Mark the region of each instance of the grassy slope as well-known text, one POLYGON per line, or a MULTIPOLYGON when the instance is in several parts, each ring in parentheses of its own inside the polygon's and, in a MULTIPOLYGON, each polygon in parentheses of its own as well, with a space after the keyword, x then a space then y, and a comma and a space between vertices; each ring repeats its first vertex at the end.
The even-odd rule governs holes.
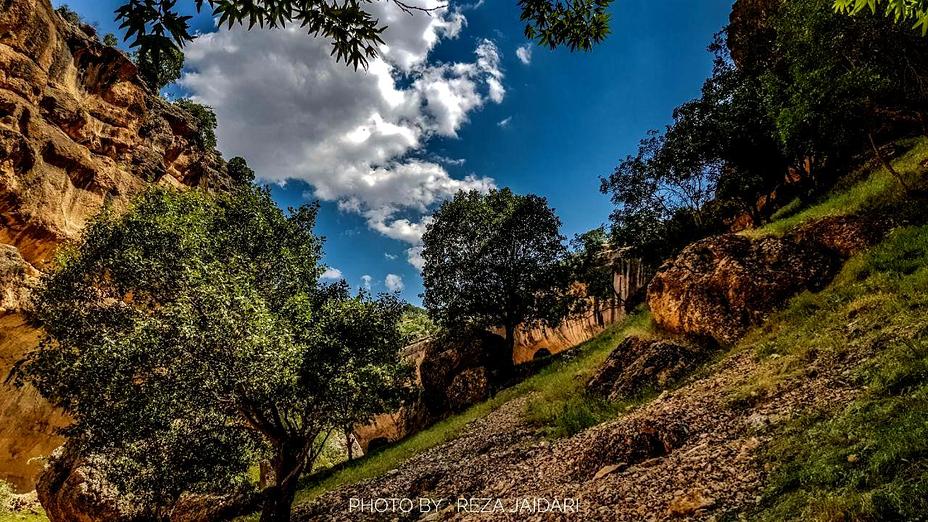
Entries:
MULTIPOLYGON (((764 457, 772 472, 756 518, 763 520, 923 520, 928 514, 928 225, 896 230, 884 243, 848 261, 835 281, 823 292, 802 294, 739 344, 738 349, 753 350, 763 361, 762 369, 747 386, 730 391, 733 404, 744 404, 813 371, 815 361, 835 361, 845 357, 862 358, 843 378, 863 391, 858 398, 839 411, 812 413, 779 427, 764 457)), ((892 204, 904 197, 897 184, 882 168, 865 179, 819 203, 765 227, 757 233, 779 234, 806 220, 892 204)), ((922 140, 894 166, 911 177, 922 170, 918 166, 928 155, 928 142, 922 140)))
MULTIPOLYGON (((575 355, 556 362, 542 369, 539 373, 508 389, 504 390, 488 401, 474 406, 462 413, 449 418, 382 451, 360 460, 317 483, 310 482, 297 494, 297 503, 307 501, 341 485, 353 483, 377 476, 398 466, 408 458, 454 438, 470 422, 486 415, 511 400, 531 394, 534 402, 558 404, 568 399, 583 381, 582 377, 598 367, 621 340, 633 333, 641 334, 650 330, 650 320, 646 313, 637 313, 576 348, 575 355)), ((552 412, 551 416, 539 416, 538 421, 549 420, 554 423, 558 413, 552 412)))
MULTIPOLYGON (((851 214, 863 210, 888 204, 904 196, 902 189, 897 180, 883 167, 871 173, 865 172, 850 176, 836 187, 824 200, 803 209, 797 199, 775 213, 770 223, 762 227, 744 232, 748 236, 781 235, 799 224, 818 218, 851 214), (864 179, 860 180, 860 174, 864 174, 864 179)), ((907 142, 912 148, 892 163, 894 168, 912 182, 920 169, 920 163, 928 157, 928 139, 918 139, 907 142)))
MULTIPOLYGON (((863 392, 842 410, 813 412, 780 425, 763 457, 771 471, 761 507, 755 515, 759 520, 917 520, 928 516, 928 225, 896 230, 884 243, 849 260, 833 283, 821 292, 798 295, 787 308, 750 333, 736 348, 753 351, 763 362, 761 370, 747 386, 729 391, 732 405, 746 404, 815 370, 816 361, 858 360, 843 378, 863 392)), ((785 209, 784 217, 750 234, 780 234, 807 220, 897 204, 905 198, 899 185, 886 170, 881 168, 851 186, 837 189, 826 200, 804 209, 785 209)), ((928 156, 928 140, 913 141, 913 148, 893 163, 895 168, 914 182, 924 175, 921 164, 928 156)))
MULTIPOLYGON (((593 401, 583 393, 583 384, 621 339, 630 334, 652 335, 650 317, 641 312, 580 347, 576 358, 554 364, 530 379, 459 415, 450 418, 382 452, 357 462, 318 483, 310 483, 298 493, 297 502, 305 502, 341 485, 353 483, 376 476, 394 468, 410 457, 455 437, 467 423, 486 415, 509 400, 531 394, 526 413, 549 436, 565 436, 612 418, 631 404, 593 401)), ((792 376, 803 367, 802 357, 809 357, 815 352, 814 341, 801 332, 800 317, 808 328, 847 324, 835 310, 823 311, 828 317, 814 317, 808 314, 808 303, 821 299, 827 301, 857 264, 869 262, 862 257, 850 263, 833 287, 818 295, 806 294, 793 301, 789 308, 762 330, 756 331, 740 344, 741 349, 769 350, 772 342, 793 343, 794 351, 785 350, 775 367, 759 376, 751 389, 732 390, 733 402, 742 394, 760 393, 765 386, 771 386, 792 376)), ((821 217, 844 215, 889 204, 904 196, 897 181, 883 168, 841 184, 819 203, 803 208, 796 203, 786 208, 767 226, 746 233, 752 236, 780 234, 804 222, 821 217)), ((911 149, 893 163, 897 170, 910 176, 919 171, 919 164, 928 157, 928 139, 911 141, 911 149)), ((848 342, 830 331, 821 330, 823 336, 839 344, 848 342)), ((928 262, 920 253, 911 253, 923 264, 928 262)), ((787 452, 786 441, 775 450, 787 452)), ((912 237, 906 236, 895 241, 912 241, 912 237)), ((911 321, 912 317, 900 317, 901 322, 911 321)), ((777 511, 767 498, 771 513, 777 511)), ((897 296, 901 302, 908 296, 897 296)), ((873 280, 877 288, 881 282, 873 280)))
POLYGON ((47 522, 49 518, 42 512, 40 513, 0 513, 0 522, 47 522))
POLYGON ((843 377, 864 392, 840 412, 822 412, 791 420, 780 428, 766 456, 773 469, 760 518, 767 520, 911 520, 928 515, 928 225, 895 231, 890 239, 869 252, 850 260, 832 286, 817 294, 803 294, 746 341, 746 347, 765 360, 762 371, 747 388, 733 391, 738 398, 762 396, 766 391, 803 377, 817 359, 826 361, 863 355, 863 361, 843 377))

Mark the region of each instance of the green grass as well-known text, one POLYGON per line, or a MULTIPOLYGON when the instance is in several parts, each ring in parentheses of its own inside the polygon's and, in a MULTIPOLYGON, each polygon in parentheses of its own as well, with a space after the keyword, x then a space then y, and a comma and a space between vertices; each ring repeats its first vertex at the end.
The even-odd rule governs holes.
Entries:
POLYGON ((556 401, 565 389, 576 389, 576 384, 601 364, 609 354, 625 336, 633 334, 645 334, 650 328, 650 318, 646 313, 640 312, 611 327, 596 337, 575 348, 571 357, 558 360, 524 381, 499 393, 489 400, 474 406, 462 413, 446 419, 382 451, 359 460, 317 482, 311 482, 312 478, 308 478, 307 485, 298 492, 295 504, 307 502, 332 489, 378 476, 400 465, 411 457, 450 440, 459 435, 467 424, 485 416, 511 400, 533 394, 533 400, 556 401))
POLYGON ((796 379, 802 379, 826 365, 836 364, 843 360, 861 360, 843 378, 864 390, 858 398, 837 411, 823 411, 788 421, 778 429, 765 457, 773 469, 760 511, 756 515, 759 520, 924 520, 928 515, 928 225, 897 230, 883 244, 850 260, 830 287, 817 294, 803 293, 740 344, 739 349, 752 349, 762 360, 762 371, 746 385, 732 391, 732 404, 737 407, 758 399, 796 379))
MULTIPOLYGON (((770 223, 762 227, 743 232, 750 236, 781 235, 800 224, 814 219, 851 214, 890 203, 904 197, 904 192, 900 184, 886 169, 882 167, 848 187, 840 184, 821 201, 805 208, 801 208, 801 203, 797 200, 791 202, 774 214, 770 223)), ((912 182, 922 175, 923 167, 919 164, 928 157, 928 139, 923 138, 914 141, 910 150, 892 162, 894 169, 912 182)))
POLYGON ((585 389, 587 383, 619 342, 629 335, 652 336, 653 328, 649 315, 645 312, 638 312, 627 319, 620 328, 613 329, 590 341, 575 360, 547 368, 534 378, 534 388, 526 407, 526 419, 538 426, 545 435, 554 438, 570 436, 590 427, 612 419, 633 405, 641 402, 648 394, 625 401, 612 401, 588 394, 585 389))
POLYGON ((4 481, 0 481, 0 522, 48 522, 48 519, 41 507, 37 506, 35 511, 30 510, 17 511, 13 511, 10 504, 11 500, 14 495, 14 491, 11 485, 4 481))

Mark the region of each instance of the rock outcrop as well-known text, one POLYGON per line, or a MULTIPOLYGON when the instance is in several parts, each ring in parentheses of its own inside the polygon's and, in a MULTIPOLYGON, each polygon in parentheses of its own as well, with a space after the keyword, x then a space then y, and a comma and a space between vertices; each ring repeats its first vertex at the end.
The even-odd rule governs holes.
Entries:
POLYGON ((883 240, 887 234, 897 223, 892 219, 878 214, 868 215, 839 216, 820 219, 811 221, 800 226, 787 235, 787 239, 807 248, 821 250, 840 259, 846 259, 883 240))
POLYGON ((631 336, 625 339, 613 350, 587 385, 587 389, 590 393, 609 397, 612 401, 630 397, 647 389, 661 389, 681 377, 703 359, 705 351, 669 340, 654 340, 631 336))
POLYGON ((491 387, 507 377, 512 365, 505 339, 495 334, 481 331, 477 331, 457 338, 439 338, 427 346, 423 359, 419 367, 419 373, 422 389, 422 399, 429 413, 436 418, 444 416, 450 411, 459 411, 487 397, 491 387))
POLYGON ((508 349, 503 338, 491 332, 477 331, 452 337, 441 337, 431 338, 409 347, 404 356, 415 369, 414 398, 395 412, 376 416, 369 424, 354 426, 354 434, 361 448, 367 452, 417 432, 451 413, 461 411, 472 405, 488 398, 494 389, 511 376, 512 363, 508 356, 508 349))
POLYGON ((806 224, 782 237, 765 237, 756 239, 734 234, 710 237, 687 246, 681 253, 660 268, 648 287, 648 303, 655 322, 670 332, 714 340, 722 345, 738 341, 750 326, 760 324, 769 313, 784 304, 787 299, 804 290, 817 290, 830 281, 840 268, 843 260, 880 241, 895 224, 892 219, 877 216, 860 215, 823 218, 806 224))
POLYGON ((67 450, 67 446, 62 446, 51 455, 37 482, 36 492, 48 518, 53 521, 94 522, 102 520, 117 522, 125 522, 144 519, 145 511, 128 499, 119 496, 114 486, 106 480, 98 465, 84 459, 80 459, 67 450))
MULTIPOLYGON (((5 0, 0 9, 0 374, 5 377, 16 360, 35 346, 40 334, 23 316, 31 285, 39 271, 48 267, 59 244, 78 238, 84 226, 105 204, 117 210, 125 207, 134 195, 152 182, 173 186, 221 188, 230 183, 218 153, 200 147, 196 119, 150 91, 138 77, 136 67, 124 54, 99 42, 90 26, 75 26, 59 17, 48 0, 5 0)), ((65 420, 31 389, 0 385, 0 479, 13 483, 20 490, 30 490, 36 473, 41 469, 41 457, 49 454, 62 440, 53 433, 65 420)))
POLYGON ((652 280, 648 290, 648 303, 656 324, 671 332, 712 339, 722 344, 731 344, 737 341, 751 325, 759 324, 768 313, 778 307, 789 297, 803 290, 820 288, 830 279, 837 267, 836 260, 820 250, 807 248, 787 239, 768 237, 756 240, 741 235, 727 234, 705 239, 689 245, 677 256, 663 265, 652 280))
POLYGON ((172 522, 208 522, 226 520, 251 512, 260 505, 260 493, 249 489, 223 496, 184 493, 170 509, 160 510, 161 516, 138 501, 118 494, 116 487, 106 479, 97 459, 76 456, 66 445, 57 449, 50 457, 37 482, 36 492, 48 518, 53 521, 84 522, 126 522, 155 520, 167 518, 172 522))

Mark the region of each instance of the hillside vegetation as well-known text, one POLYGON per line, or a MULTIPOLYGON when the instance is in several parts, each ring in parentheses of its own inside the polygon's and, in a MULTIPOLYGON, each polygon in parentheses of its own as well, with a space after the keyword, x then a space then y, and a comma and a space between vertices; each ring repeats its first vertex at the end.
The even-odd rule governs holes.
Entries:
MULTIPOLYGON (((928 453, 928 255, 928 225, 915 225, 894 230, 883 243, 850 259, 832 283, 822 291, 799 294, 761 326, 750 330, 743 340, 669 388, 683 398, 694 387, 747 356, 753 363, 729 385, 715 392, 736 415, 751 419, 755 408, 813 379, 838 382, 851 401, 836 405, 824 400, 797 411, 794 416, 766 419, 767 427, 758 433, 765 442, 755 451, 754 466, 767 470, 756 494, 761 502, 744 514, 764 520, 860 520, 915 519, 928 513, 928 470, 923 466, 928 453)), ((318 482, 308 482, 298 495, 297 504, 310 502, 323 494, 396 469, 408 469, 408 460, 425 451, 434 456, 454 448, 475 422, 510 404, 525 404, 516 409, 535 430, 535 440, 570 439, 595 425, 599 429, 630 411, 647 411, 657 399, 660 390, 647 390, 627 400, 612 401, 590 396, 584 385, 622 339, 630 335, 657 337, 664 335, 654 328, 646 311, 640 311, 522 383, 457 416, 452 417, 384 451, 350 464, 318 482)), ((777 218, 754 235, 779 234, 818 218, 876 210, 911 214, 909 199, 884 168, 861 172, 811 205, 794 205, 795 212, 777 218)), ((892 164, 914 183, 924 183, 922 163, 928 158, 928 139, 909 143, 910 149, 892 164)), ((503 478, 513 471, 501 466, 497 473, 503 478)))

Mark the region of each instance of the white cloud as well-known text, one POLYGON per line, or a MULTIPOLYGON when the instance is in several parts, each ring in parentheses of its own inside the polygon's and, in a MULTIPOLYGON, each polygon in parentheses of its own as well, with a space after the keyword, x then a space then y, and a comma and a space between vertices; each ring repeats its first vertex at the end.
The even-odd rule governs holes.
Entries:
POLYGON ((508 127, 512 121, 512 117, 510 116, 502 120, 498 122, 497 121, 497 126, 504 128, 508 127))
POLYGON ((423 268, 424 264, 424 258, 422 257, 423 247, 421 244, 418 244, 406 250, 408 262, 421 272, 423 268))
POLYGON ((402 291, 405 287, 401 276, 394 274, 387 274, 384 282, 387 289, 391 292, 397 292, 402 291))
POLYGON ((327 267, 321 276, 322 279, 330 280, 334 280, 343 279, 343 275, 341 271, 337 268, 327 267))
POLYGON ((532 54, 532 45, 530 42, 516 48, 516 55, 521 62, 526 65, 531 64, 532 54))
POLYGON ((459 9, 464 10, 474 10, 478 9, 484 5, 485 0, 479 0, 474 3, 465 3, 459 5, 459 9))
POLYGON ((384 255, 387 260, 396 260, 398 256, 395 255, 390 253, 385 253, 384 255))
POLYGON ((370 290, 371 288, 372 280, 373 280, 372 276, 365 274, 366 275, 362 275, 361 279, 362 283, 362 287, 366 290, 370 290))
MULTIPOLYGON (((336 202, 342 211, 363 215, 372 229, 414 247, 420 245, 427 215, 433 206, 461 190, 486 190, 495 186, 492 178, 473 176, 454 178, 444 168, 456 162, 427 157, 422 148, 434 136, 456 137, 473 112, 490 103, 500 103, 505 95, 499 50, 491 40, 478 40, 472 59, 450 63, 432 63, 428 56, 441 39, 457 38, 467 21, 460 13, 443 8, 431 14, 409 16, 390 2, 370 4, 376 18, 389 27, 383 35, 382 57, 372 60, 368 69, 356 71, 330 58, 331 45, 323 38, 311 38, 298 28, 258 31, 234 28, 200 36, 185 48, 187 71, 179 83, 198 100, 214 108, 220 123, 216 134, 224 156, 244 156, 263 181, 283 183, 296 178, 312 185, 311 197, 336 202)), ((444 5, 441 0, 415 0, 414 4, 428 8, 444 5)))

